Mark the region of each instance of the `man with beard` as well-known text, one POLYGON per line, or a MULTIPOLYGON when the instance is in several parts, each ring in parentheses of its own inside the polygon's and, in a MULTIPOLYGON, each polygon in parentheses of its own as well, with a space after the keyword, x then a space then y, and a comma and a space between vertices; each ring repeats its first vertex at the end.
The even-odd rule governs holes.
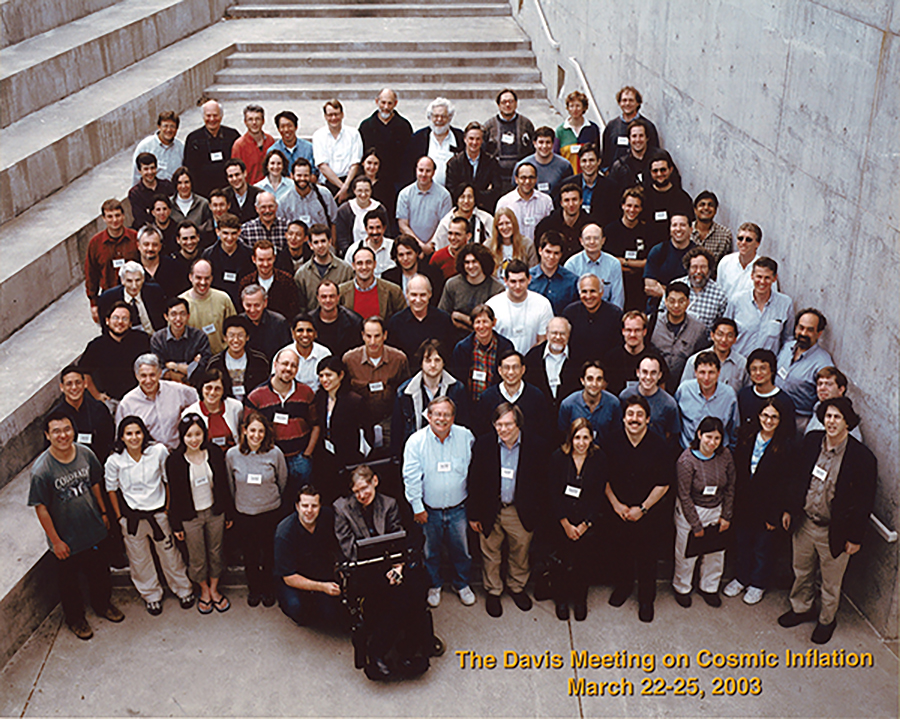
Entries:
POLYGON ((154 282, 161 287, 165 298, 172 298, 189 287, 187 276, 181 277, 178 265, 171 257, 162 256, 162 235, 156 227, 147 225, 138 232, 138 250, 140 254, 140 263, 144 270, 145 277, 147 282, 154 282))
POLYGON ((827 320, 821 312, 813 308, 805 308, 797 314, 794 327, 794 341, 786 343, 778 355, 778 370, 776 383, 793 401, 795 407, 798 435, 803 433, 812 414, 813 407, 817 399, 816 379, 818 371, 834 364, 830 355, 818 342, 827 325, 827 320))
POLYGON ((516 163, 532 151, 534 135, 534 127, 531 120, 517 112, 518 97, 514 90, 506 88, 498 93, 496 100, 499 112, 484 123, 485 139, 485 150, 497 158, 501 168, 503 185, 502 192, 509 192, 513 187, 512 175, 516 163))
POLYGON ((424 156, 430 157, 434 165, 434 182, 443 187, 445 186, 446 166, 450 159, 464 148, 464 138, 462 129, 450 126, 456 111, 449 99, 438 97, 429 104, 426 111, 428 125, 415 132, 410 139, 406 152, 407 181, 418 177, 417 166, 420 159, 424 156))
POLYGON ((710 252, 702 247, 696 246, 690 248, 682 260, 682 264, 688 271, 688 275, 675 280, 686 283, 690 288, 688 314, 702 322, 710 331, 716 319, 724 315, 727 305, 727 297, 714 280, 710 279, 710 271, 714 267, 713 258, 710 252))
POLYGON ((621 195, 625 189, 644 185, 649 176, 648 135, 648 123, 641 118, 630 121, 627 132, 629 150, 627 154, 617 159, 610 168, 608 176, 617 194, 621 195))
POLYGON ((657 150, 649 159, 650 184, 645 183, 644 216, 647 223, 648 235, 654 244, 663 242, 669 234, 670 218, 676 215, 685 215, 689 223, 694 221, 693 204, 689 195, 681 187, 680 175, 669 153, 663 150, 657 150))
POLYGON ((283 203, 283 209, 292 219, 300 219, 310 227, 315 224, 323 224, 329 227, 334 241, 334 231, 333 224, 337 214, 337 206, 331 194, 319 188, 313 181, 313 169, 311 163, 305 158, 301 157, 292 166, 292 177, 296 192, 288 194, 283 203))
POLYGON ((719 204, 717 196, 712 191, 704 190, 694 199, 694 209, 696 217, 692 227, 691 240, 697 245, 707 250, 713 258, 710 264, 712 278, 717 279, 716 269, 720 260, 728 253, 732 252, 733 242, 733 237, 730 229, 714 221, 719 204))

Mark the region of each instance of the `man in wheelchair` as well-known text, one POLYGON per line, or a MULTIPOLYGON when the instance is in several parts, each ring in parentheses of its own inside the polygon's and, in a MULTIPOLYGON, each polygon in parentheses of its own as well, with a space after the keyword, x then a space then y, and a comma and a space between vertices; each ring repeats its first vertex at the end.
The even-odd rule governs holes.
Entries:
POLYGON ((369 465, 359 465, 350 474, 352 496, 339 499, 334 503, 335 533, 345 560, 339 570, 345 603, 353 618, 353 641, 357 668, 363 668, 370 679, 380 680, 420 675, 429 668, 429 657, 443 653, 443 643, 433 635, 431 615, 425 603, 429 581, 419 553, 411 548, 401 523, 397 500, 377 492, 378 478, 369 465))

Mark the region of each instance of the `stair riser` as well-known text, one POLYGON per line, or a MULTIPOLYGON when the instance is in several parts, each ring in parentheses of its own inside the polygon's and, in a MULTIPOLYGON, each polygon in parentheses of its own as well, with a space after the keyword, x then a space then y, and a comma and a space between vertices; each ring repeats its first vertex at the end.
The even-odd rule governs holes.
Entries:
POLYGON ((0 6, 0 49, 20 42, 113 5, 117 0, 61 0, 5 0, 0 6))
POLYGON ((540 76, 536 69, 522 71, 513 69, 506 70, 482 71, 475 73, 433 72, 420 72, 402 68, 389 70, 366 77, 342 73, 266 73, 262 71, 251 71, 231 73, 217 73, 215 81, 219 86, 232 84, 249 85, 256 83, 270 85, 306 85, 314 87, 324 85, 334 88, 334 92, 341 94, 342 88, 367 81, 390 85, 399 83, 452 84, 489 83, 493 82, 499 85, 522 84, 540 82, 540 76))
POLYGON ((261 43, 235 43, 236 53, 271 52, 297 53, 340 52, 350 53, 357 52, 382 52, 390 50, 398 53, 411 52, 435 52, 446 53, 483 51, 487 50, 498 52, 518 50, 523 51, 531 51, 531 41, 506 41, 491 42, 488 47, 484 42, 454 41, 441 42, 435 41, 385 43, 380 41, 362 42, 283 42, 261 43))
MULTIPOLYGON (((336 89, 294 88, 281 88, 274 86, 263 88, 216 86, 209 88, 209 93, 214 95, 221 101, 266 100, 279 101, 328 100, 337 95, 344 100, 372 100, 384 85, 364 87, 350 85, 346 88, 336 89)), ((428 88, 397 88, 403 100, 424 99, 430 100, 440 95, 452 100, 477 99, 494 99, 495 90, 445 87, 428 88)), ((515 89, 520 99, 546 99, 546 88, 533 88, 515 89)))
POLYGON ((386 6, 374 8, 351 6, 336 8, 306 8, 300 7, 272 8, 249 8, 233 7, 226 12, 229 18, 238 19, 269 18, 325 17, 334 18, 351 17, 355 18, 364 17, 380 18, 389 17, 470 17, 477 13, 478 17, 493 16, 509 16, 509 8, 505 6, 486 6, 475 11, 463 6, 436 7, 424 4, 420 9, 411 10, 406 8, 386 6))
POLYGON ((448 53, 445 57, 441 54, 421 58, 389 57, 356 57, 349 55, 342 58, 324 58, 313 56, 300 59, 272 57, 261 58, 245 57, 230 57, 226 63, 226 68, 241 69, 281 68, 296 67, 299 71, 314 68, 331 69, 340 67, 350 70, 377 68, 411 68, 420 69, 427 68, 492 67, 536 68, 536 63, 533 57, 495 55, 483 58, 473 57, 457 57, 448 53))

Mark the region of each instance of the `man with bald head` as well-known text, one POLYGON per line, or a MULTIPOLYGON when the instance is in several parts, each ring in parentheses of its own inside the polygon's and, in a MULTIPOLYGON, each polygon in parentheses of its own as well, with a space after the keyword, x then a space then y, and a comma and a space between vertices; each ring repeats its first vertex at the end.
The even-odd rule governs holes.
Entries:
POLYGON ((207 198, 211 190, 227 186, 225 171, 225 164, 231 157, 232 147, 241 134, 235 129, 222 124, 224 113, 221 105, 216 100, 210 100, 201 107, 204 126, 190 133, 185 140, 184 163, 192 173, 193 192, 207 198))
POLYGON ((416 275, 407 282, 406 297, 408 307, 392 316, 387 325, 388 334, 391 338, 391 344, 404 352, 408 358, 413 357, 420 346, 426 339, 437 339, 447 354, 452 350, 455 333, 449 314, 431 305, 432 289, 430 280, 423 275, 416 275))
POLYGON ((261 192, 256 196, 255 205, 258 217, 243 223, 241 227, 240 242, 251 251, 259 240, 267 240, 273 244, 276 254, 284 249, 287 245, 286 234, 289 226, 287 221, 277 216, 278 204, 275 195, 269 192, 261 192))
MULTIPOLYGON (((525 360, 529 381, 543 392, 554 411, 558 412, 560 402, 571 393, 579 389, 579 367, 570 361, 570 352, 569 343, 572 331, 571 324, 565 317, 555 317, 548 323, 547 340, 533 347, 527 354, 525 360)), ((554 424, 557 417, 553 417, 554 424)))
POLYGON ((395 197, 402 185, 404 156, 413 131, 410 122, 396 111, 398 97, 395 91, 389 88, 384 88, 375 99, 377 110, 360 124, 359 131, 362 137, 364 149, 374 148, 381 163, 379 173, 379 183, 385 183, 395 197))
POLYGON ((434 252, 434 237, 440 221, 452 208, 452 201, 449 191, 435 181, 436 162, 430 157, 423 154, 415 164, 416 182, 402 189, 397 198, 396 218, 401 233, 413 236, 418 242, 423 252, 429 255, 434 252))
POLYGON ((604 299, 604 284, 596 275, 588 273, 580 277, 578 282, 579 300, 571 304, 564 310, 563 315, 571 323, 572 329, 570 344, 571 359, 579 368, 584 361, 602 358, 619 343, 621 336, 621 309, 604 299))
POLYGON ((604 287, 603 298, 621 310, 624 306, 624 289, 621 264, 615 257, 602 251, 605 240, 603 233, 599 225, 591 223, 583 227, 581 233, 581 241, 582 251, 568 259, 564 267, 580 277, 589 273, 595 275, 603 282, 604 287))
POLYGON ((225 348, 223 325, 225 318, 236 314, 235 308, 230 297, 226 292, 212 288, 212 267, 209 261, 201 258, 194 261, 189 277, 192 288, 178 295, 189 302, 189 325, 202 330, 209 340, 211 352, 214 354, 221 351, 225 348))

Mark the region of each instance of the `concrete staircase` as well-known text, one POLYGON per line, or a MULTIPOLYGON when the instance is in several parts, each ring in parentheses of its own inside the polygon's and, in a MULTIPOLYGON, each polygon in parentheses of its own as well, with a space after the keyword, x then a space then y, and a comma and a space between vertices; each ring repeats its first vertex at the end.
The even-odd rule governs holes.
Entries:
POLYGON ((239 1, 227 11, 230 18, 240 19, 270 17, 293 18, 318 18, 322 17, 337 18, 347 17, 358 18, 409 17, 477 17, 504 16, 509 14, 508 0, 439 0, 435 2, 430 0, 329 0, 325 3, 308 0, 248 0, 244 2, 239 1))

